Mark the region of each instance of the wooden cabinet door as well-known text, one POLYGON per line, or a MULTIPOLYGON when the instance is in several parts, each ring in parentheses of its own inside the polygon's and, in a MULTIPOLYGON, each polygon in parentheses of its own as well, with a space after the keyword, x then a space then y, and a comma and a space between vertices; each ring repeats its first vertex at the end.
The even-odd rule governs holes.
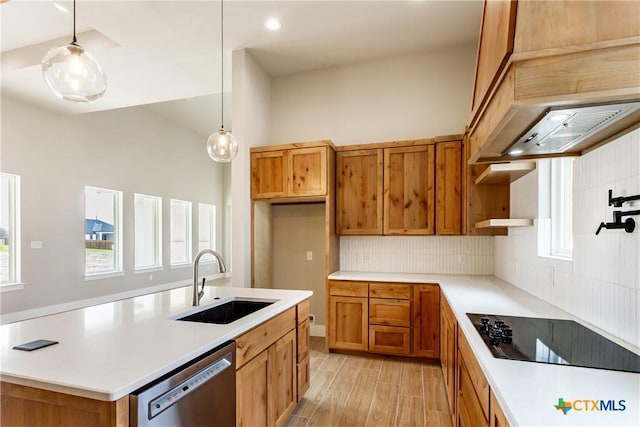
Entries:
POLYGON ((337 200, 336 225, 338 234, 367 235, 382 235, 382 212, 383 172, 383 149, 366 150, 344 151, 337 153, 337 200))
POLYGON ((459 380, 457 401, 458 400, 457 422, 456 423, 457 427, 488 427, 488 423, 483 412, 482 407, 475 392, 473 383, 467 367, 465 363, 464 358, 459 356, 458 359, 458 376, 459 380))
POLYGON ((509 427, 509 423, 507 421, 503 411, 492 391, 490 394, 490 427, 509 427))
POLYGON ((352 350, 362 350, 366 351, 368 348, 368 298, 330 296, 329 301, 329 348, 352 350))
MULTIPOLYGON (((296 390, 297 386, 296 370, 296 331, 292 330, 273 344, 269 349, 269 368, 270 366, 269 378, 268 401, 271 406, 269 419, 273 420, 272 425, 279 427, 285 424, 286 420, 295 408, 297 396, 296 390)), ((253 393, 252 389, 247 389, 251 395, 253 393)))
POLYGON ((286 197, 287 186, 287 152, 284 150, 254 153, 251 154, 251 187, 252 199, 265 199, 286 197))
POLYGON ((236 423, 238 427, 268 427, 272 425, 269 421, 268 399, 270 398, 268 390, 269 386, 269 375, 268 348, 236 371, 236 423))
POLYGON ((413 354, 417 356, 432 358, 438 358, 440 353, 440 294, 438 285, 426 284, 428 285, 414 285, 413 294, 413 354))
POLYGON ((420 146, 389 148, 384 149, 384 221, 383 234, 426 235, 434 234, 435 229, 434 224, 435 215, 434 210, 435 150, 433 144, 420 146))
POLYGON ((441 353, 440 357, 442 370, 449 407, 455 419, 456 403, 456 372, 457 350, 457 322, 449 306, 444 298, 441 298, 441 326, 440 330, 441 338, 441 353))
POLYGON ((461 234, 462 226, 462 200, 461 196, 462 184, 462 145, 461 141, 437 143, 436 154, 436 204, 437 208, 436 217, 436 221, 437 225, 436 234, 441 235, 456 235, 461 234))
POLYGON ((313 147, 311 148, 290 149, 288 153, 288 197, 309 196, 322 196, 326 195, 327 189, 327 147, 313 147))
POLYGON ((478 49, 472 107, 472 111, 477 111, 486 101, 486 97, 496 83, 497 79, 507 63, 510 56, 513 51, 515 31, 517 2, 501 0, 499 1, 485 1, 482 19, 480 39, 478 49))

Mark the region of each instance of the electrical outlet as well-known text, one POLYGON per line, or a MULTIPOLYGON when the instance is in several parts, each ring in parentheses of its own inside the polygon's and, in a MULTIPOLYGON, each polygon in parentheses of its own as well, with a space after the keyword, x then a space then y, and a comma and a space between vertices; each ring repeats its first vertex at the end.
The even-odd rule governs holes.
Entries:
POLYGON ((309 320, 310 324, 314 324, 315 322, 315 316, 314 314, 310 314, 309 316, 309 320))
POLYGON ((149 280, 152 281, 153 279, 153 277, 150 273, 149 278, 149 280))
POLYGON ((466 264, 466 255, 464 254, 458 254, 457 257, 457 262, 459 265, 463 265, 466 264))
POLYGON ((306 254, 306 260, 308 261, 312 261, 313 257, 313 255, 312 251, 307 251, 306 254))

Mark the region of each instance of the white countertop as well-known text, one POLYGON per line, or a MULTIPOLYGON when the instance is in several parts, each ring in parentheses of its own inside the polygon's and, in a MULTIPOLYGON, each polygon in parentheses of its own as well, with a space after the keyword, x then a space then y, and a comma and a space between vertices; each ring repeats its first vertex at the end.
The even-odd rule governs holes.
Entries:
POLYGON ((311 296, 311 291, 255 289, 207 286, 200 308, 236 297, 275 300, 274 304, 227 325, 172 320, 181 313, 194 311, 192 305, 192 287, 174 289, 0 326, 0 377, 3 381, 107 401, 114 401, 209 350, 240 335, 311 296), (38 339, 59 340, 59 344, 29 352, 14 350, 12 346, 38 339))
POLYGON ((575 320, 615 342, 639 354, 639 349, 507 283, 492 276, 476 276, 386 273, 339 272, 329 275, 329 279, 340 280, 404 282, 409 283, 438 283, 444 296, 452 308, 459 322, 459 327, 467 339, 511 426, 640 426, 640 374, 509 360, 494 358, 467 316, 467 312, 575 320), (618 400, 624 400, 626 409, 622 411, 583 411, 571 410, 565 415, 554 408, 560 397, 566 402, 581 400, 614 400, 618 409, 618 400))

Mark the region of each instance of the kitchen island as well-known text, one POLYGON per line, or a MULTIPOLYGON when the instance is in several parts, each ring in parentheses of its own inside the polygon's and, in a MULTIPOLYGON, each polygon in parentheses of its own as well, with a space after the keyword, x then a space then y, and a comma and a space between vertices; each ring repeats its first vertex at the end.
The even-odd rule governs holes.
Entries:
MULTIPOLYGON (((84 402, 104 402, 107 414, 99 416, 113 425, 126 425, 129 417, 124 415, 128 394, 227 341, 243 336, 274 318, 281 318, 292 311, 294 320, 297 306, 313 294, 309 291, 234 288, 207 286, 199 308, 191 307, 192 288, 188 286, 4 325, 0 327, 1 347, 0 351, 3 409, 4 416, 8 400, 7 391, 23 393, 26 398, 40 399, 35 394, 60 397, 81 406, 84 402), (229 324, 212 324, 174 320, 211 304, 224 302, 233 298, 254 299, 273 301, 271 305, 229 324), (11 347, 38 339, 48 339, 60 342, 55 345, 30 352, 15 350, 11 347)), ((254 350, 247 348, 237 352, 241 358, 254 350)))
MULTIPOLYGON (((640 349, 622 341, 592 325, 505 282, 492 276, 473 276, 453 275, 352 272, 340 271, 329 276, 329 280, 340 281, 424 284, 436 284, 440 287, 441 305, 446 304, 451 310, 457 323, 458 336, 470 352, 480 370, 476 378, 486 377, 487 387, 479 392, 481 398, 486 401, 490 412, 499 407, 504 414, 505 421, 512 426, 640 426, 640 374, 616 371, 501 359, 494 357, 466 314, 480 313, 575 320, 612 341, 638 354, 640 349), (560 399, 564 402, 575 402, 574 408, 564 413, 556 408, 560 399), (606 410, 595 410, 591 402, 600 400, 606 403, 606 410), (619 404, 623 401, 624 408, 619 404)), ((441 332, 441 351, 446 345, 446 338, 441 332)), ((454 381, 457 389, 459 381, 454 381)))

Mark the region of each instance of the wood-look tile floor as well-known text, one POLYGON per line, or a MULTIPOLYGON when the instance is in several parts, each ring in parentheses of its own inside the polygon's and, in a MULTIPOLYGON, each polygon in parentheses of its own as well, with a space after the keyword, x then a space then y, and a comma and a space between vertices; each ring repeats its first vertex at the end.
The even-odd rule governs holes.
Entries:
POLYGON ((451 427, 451 422, 444 383, 439 363, 414 359, 367 355, 360 356, 329 353, 326 348, 324 338, 312 337, 310 361, 311 377, 311 385, 287 422, 286 427, 357 427, 361 426, 390 427, 451 427))

